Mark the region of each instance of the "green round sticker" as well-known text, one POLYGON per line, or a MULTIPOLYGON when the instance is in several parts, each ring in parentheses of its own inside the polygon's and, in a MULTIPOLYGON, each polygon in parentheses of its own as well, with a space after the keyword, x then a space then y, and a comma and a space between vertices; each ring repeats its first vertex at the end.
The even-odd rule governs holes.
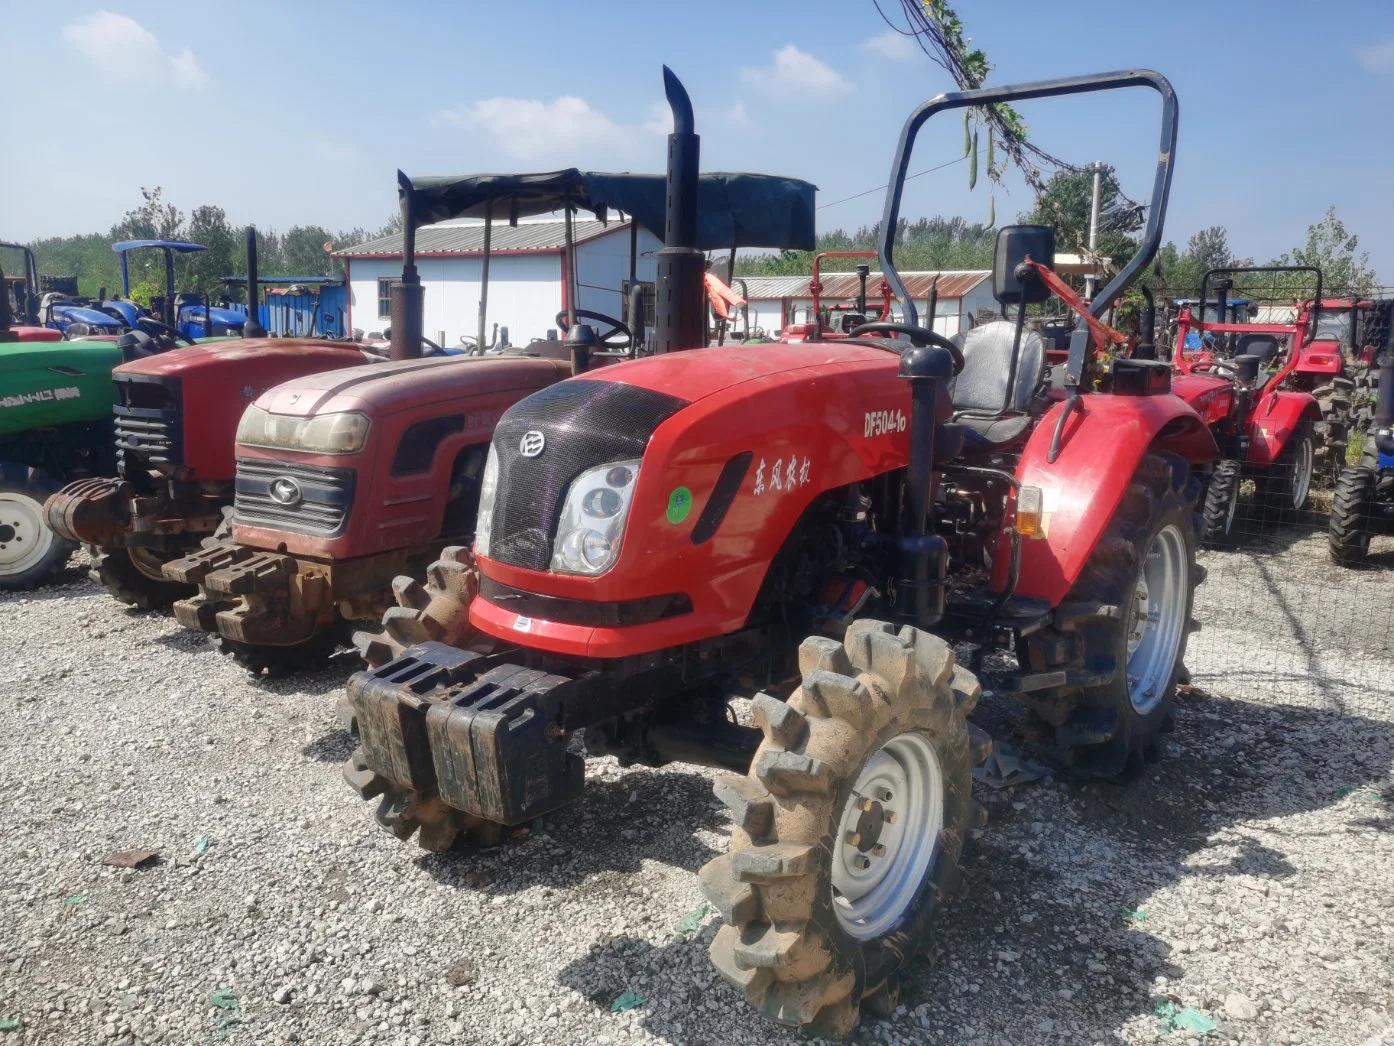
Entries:
POLYGON ((692 505, 692 496, 688 487, 681 486, 671 491, 666 513, 667 520, 673 524, 680 524, 686 519, 690 512, 692 505))

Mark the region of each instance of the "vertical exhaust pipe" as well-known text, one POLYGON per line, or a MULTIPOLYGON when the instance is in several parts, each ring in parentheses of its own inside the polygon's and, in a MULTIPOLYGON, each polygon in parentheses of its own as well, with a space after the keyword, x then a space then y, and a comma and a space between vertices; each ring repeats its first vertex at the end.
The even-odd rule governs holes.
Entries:
POLYGON ((3 271, 0 269, 0 342, 10 342, 18 340, 18 336, 10 330, 14 320, 11 309, 9 285, 5 283, 3 271))
POLYGON ((399 170, 398 176, 403 232, 403 268, 401 282, 392 286, 390 309, 391 320, 390 359, 395 360, 420 358, 422 354, 422 340, 424 325, 424 292, 415 263, 415 242, 416 222, 412 200, 412 189, 409 178, 399 170))
POLYGON ((254 225, 249 225, 246 229, 247 298, 248 314, 243 330, 243 338, 266 338, 266 331, 259 321, 259 281, 256 234, 254 225))
POLYGON ((697 223, 700 138, 696 133, 692 106, 688 93, 673 72, 666 65, 663 70, 665 91, 673 117, 673 131, 668 138, 664 247, 657 254, 656 305, 654 351, 660 353, 696 348, 705 345, 704 255, 697 248, 697 223))

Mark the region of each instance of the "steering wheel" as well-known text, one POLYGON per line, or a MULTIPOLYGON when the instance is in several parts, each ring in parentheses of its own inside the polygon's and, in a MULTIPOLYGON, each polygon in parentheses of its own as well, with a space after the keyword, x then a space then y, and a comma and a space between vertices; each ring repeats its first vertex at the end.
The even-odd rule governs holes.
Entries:
POLYGON ((1237 380, 1237 373, 1232 364, 1219 360, 1212 360, 1208 361, 1202 361, 1192 365, 1192 372, 1214 372, 1227 380, 1237 380))
MULTIPOLYGON (((574 317, 592 320, 608 325, 604 333, 599 335, 600 342, 605 348, 618 350, 631 348, 634 340, 633 333, 626 323, 609 316, 588 310, 574 309, 574 317)), ((569 332, 568 316, 566 310, 562 310, 556 316, 555 321, 564 336, 569 332)))
POLYGON ((953 360, 953 369, 955 376, 963 370, 965 362, 961 349, 948 339, 928 329, 901 323, 878 321, 861 325, 848 332, 850 338, 870 334, 903 334, 909 337, 913 346, 920 347, 932 346, 942 348, 949 352, 953 360))
POLYGON ((175 347, 181 342, 187 345, 192 345, 196 344, 195 340, 187 336, 176 328, 149 317, 139 317, 136 322, 137 326, 146 333, 152 336, 165 348, 175 347))

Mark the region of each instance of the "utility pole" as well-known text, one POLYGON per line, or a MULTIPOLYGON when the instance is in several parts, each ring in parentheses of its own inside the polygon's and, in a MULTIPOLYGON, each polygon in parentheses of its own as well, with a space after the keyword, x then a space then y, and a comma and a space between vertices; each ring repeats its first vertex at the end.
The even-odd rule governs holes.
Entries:
POLYGON ((1104 163, 1096 161, 1084 169, 1093 174, 1091 209, 1088 238, 1088 246, 1091 256, 1090 260, 1093 267, 1086 279, 1086 299, 1092 303, 1096 291, 1097 277, 1097 255, 1098 227, 1101 202, 1101 191, 1102 177, 1107 168, 1104 163))

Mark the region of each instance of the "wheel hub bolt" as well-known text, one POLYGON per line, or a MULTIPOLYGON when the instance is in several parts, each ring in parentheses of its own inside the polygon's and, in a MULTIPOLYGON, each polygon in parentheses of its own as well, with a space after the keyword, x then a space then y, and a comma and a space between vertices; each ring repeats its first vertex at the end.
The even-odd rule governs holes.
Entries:
POLYGON ((856 847, 860 845, 861 837, 859 833, 854 831, 849 831, 845 838, 846 843, 851 846, 856 847))
POLYGON ((883 787, 876 790, 876 798, 882 802, 889 802, 893 797, 892 791, 883 787))
POLYGON ((853 866, 860 870, 866 870, 870 865, 870 859, 863 854, 858 854, 853 857, 853 866))
POLYGON ((886 847, 882 844, 876 844, 872 849, 872 855, 876 857, 883 857, 886 852, 886 847))
POLYGON ((897 813, 892 810, 886 810, 883 815, 886 824, 893 825, 897 822, 897 813))

